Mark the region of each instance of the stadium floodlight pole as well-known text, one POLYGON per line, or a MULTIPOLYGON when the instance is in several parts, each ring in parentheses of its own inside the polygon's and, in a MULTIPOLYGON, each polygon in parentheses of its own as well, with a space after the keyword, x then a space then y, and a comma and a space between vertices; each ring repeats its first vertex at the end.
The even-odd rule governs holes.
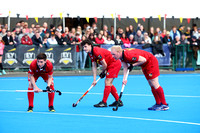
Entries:
POLYGON ((65 16, 63 11, 63 32, 65 32, 65 16))
POLYGON ((114 21, 114 38, 116 38, 116 14, 115 12, 114 21))
MULTIPOLYGON (((72 104, 73 107, 76 107, 77 105, 83 98, 94 86, 95 85, 91 85, 89 89, 85 92, 77 102, 72 104)), ((102 78, 100 77, 95 81, 97 82, 102 78)))
MULTIPOLYGON (((124 90, 125 84, 122 84, 122 88, 120 94, 116 107, 117 108, 113 108, 113 111, 117 111, 119 106, 120 101, 124 90)), ((129 73, 129 69, 128 69, 125 79, 126 80, 127 80, 129 73)))

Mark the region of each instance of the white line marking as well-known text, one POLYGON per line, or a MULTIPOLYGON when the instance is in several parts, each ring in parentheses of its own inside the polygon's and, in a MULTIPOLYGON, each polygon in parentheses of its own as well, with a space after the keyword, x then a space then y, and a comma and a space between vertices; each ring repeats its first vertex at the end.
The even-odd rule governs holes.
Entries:
MULTIPOLYGON (((157 119, 143 118, 131 117, 115 116, 99 115, 82 114, 78 114, 62 113, 55 113, 39 112, 33 112, 30 114, 38 114, 53 115, 71 116, 77 116, 92 117, 107 118, 122 119, 138 120, 149 121, 164 122, 171 123, 184 124, 191 125, 195 125, 200 126, 200 123, 189 122, 179 121, 167 120, 157 119)), ((14 111, 0 110, 0 112, 5 113, 19 113, 28 114, 27 112, 21 111, 14 111)))
MULTIPOLYGON (((172 97, 187 98, 200 98, 200 96, 193 96, 179 95, 164 95, 167 97, 172 97)), ((131 96, 148 96, 146 97, 150 96, 154 96, 151 94, 124 94, 122 95, 131 96)), ((83 92, 62 92, 62 94, 68 94, 81 95, 85 93, 83 92)), ((16 92, 16 90, 0 90, 0 92, 16 92)), ((89 93, 86 95, 102 95, 102 93, 89 93)))

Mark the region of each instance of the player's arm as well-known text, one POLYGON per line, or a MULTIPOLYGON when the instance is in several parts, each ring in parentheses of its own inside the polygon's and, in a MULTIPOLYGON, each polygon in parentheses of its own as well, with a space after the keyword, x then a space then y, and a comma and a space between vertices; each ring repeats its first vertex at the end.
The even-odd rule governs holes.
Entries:
MULTIPOLYGON (((123 79, 122 83, 126 85, 127 83, 126 77, 128 69, 128 64, 124 62, 122 62, 123 64, 123 79)), ((131 64, 130 63, 130 65, 131 65, 131 64)))
POLYGON ((137 62, 132 64, 133 68, 135 66, 139 66, 143 64, 147 61, 146 58, 145 58, 141 56, 140 55, 137 62))
POLYGON ((30 79, 30 81, 33 86, 35 92, 41 92, 42 90, 38 88, 35 82, 35 78, 34 78, 33 74, 28 74, 28 76, 30 79))
POLYGON ((93 81, 92 85, 94 85, 95 86, 97 82, 96 81, 97 70, 97 66, 95 61, 92 62, 92 67, 93 77, 93 81))
POLYGON ((47 86, 51 87, 49 86, 52 84, 53 78, 53 74, 49 75, 48 74, 47 86))
POLYGON ((102 65, 103 69, 102 67, 103 70, 101 71, 105 71, 107 68, 107 64, 105 60, 106 59, 104 59, 100 61, 102 65))

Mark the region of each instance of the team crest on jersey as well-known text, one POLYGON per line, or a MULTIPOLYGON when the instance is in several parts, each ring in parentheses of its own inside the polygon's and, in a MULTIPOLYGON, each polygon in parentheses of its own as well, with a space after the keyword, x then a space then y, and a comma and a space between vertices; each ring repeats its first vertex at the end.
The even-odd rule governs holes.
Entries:
POLYGON ((99 54, 98 59, 102 59, 102 56, 100 55, 99 54))
POLYGON ((149 75, 151 78, 153 76, 151 72, 149 75))
POLYGON ((133 56, 132 61, 136 61, 137 59, 138 58, 134 57, 133 56))
POLYGON ((109 73, 106 74, 109 75, 109 73))

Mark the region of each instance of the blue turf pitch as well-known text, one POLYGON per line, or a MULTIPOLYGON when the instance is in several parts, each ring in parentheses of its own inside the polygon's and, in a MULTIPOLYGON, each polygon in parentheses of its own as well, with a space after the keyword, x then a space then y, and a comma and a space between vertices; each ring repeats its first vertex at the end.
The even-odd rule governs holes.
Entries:
MULTIPOLYGON (((54 104, 56 111, 55 113, 48 112, 48 98, 47 93, 43 93, 35 94, 34 103, 34 113, 26 113, 28 106, 27 94, 19 92, 12 92, 12 90, 26 90, 28 85, 27 77, 20 77, 0 78, 0 133, 68 133, 125 133, 147 133, 161 132, 164 133, 200 133, 200 74, 163 74, 159 76, 159 81, 164 90, 166 96, 166 100, 169 104, 170 110, 166 111, 149 111, 146 109, 155 103, 151 90, 144 76, 142 75, 130 75, 128 78, 128 82, 125 88, 123 97, 122 98, 124 106, 118 109, 118 111, 114 112, 111 107, 103 108, 94 108, 93 105, 101 101, 104 87, 104 80, 101 79, 98 83, 82 100, 74 109, 71 104, 76 102, 90 86, 93 80, 92 76, 76 76, 54 77, 55 88, 63 92, 61 96, 55 94, 54 104), (5 91, 6 90, 11 90, 11 92, 5 91)), ((119 93, 121 89, 122 76, 120 75, 113 83, 116 87, 119 93)), ((37 84, 41 89, 45 89, 46 85, 40 77, 37 84)), ((108 99, 108 104, 113 103, 114 99, 111 94, 108 99)))

